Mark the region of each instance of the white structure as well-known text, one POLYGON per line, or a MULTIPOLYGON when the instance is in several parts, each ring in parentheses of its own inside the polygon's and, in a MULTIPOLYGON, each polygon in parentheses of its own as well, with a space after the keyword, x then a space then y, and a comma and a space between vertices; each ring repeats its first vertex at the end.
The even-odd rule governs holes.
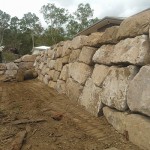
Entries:
POLYGON ((2 52, 4 48, 4 46, 0 46, 0 52, 2 52))
POLYGON ((37 47, 34 47, 32 50, 32 54, 38 54, 42 51, 44 51, 50 49, 50 47, 46 46, 41 46, 37 47))

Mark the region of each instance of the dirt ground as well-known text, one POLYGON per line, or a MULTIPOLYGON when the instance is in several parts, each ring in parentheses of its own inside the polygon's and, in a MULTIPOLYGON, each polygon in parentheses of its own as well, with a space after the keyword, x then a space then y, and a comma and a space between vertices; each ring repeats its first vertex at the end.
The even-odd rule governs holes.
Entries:
POLYGON ((22 150, 103 150, 109 148, 115 147, 119 150, 140 150, 138 147, 129 142, 127 137, 119 134, 109 125, 103 116, 99 118, 94 117, 84 110, 84 108, 69 100, 66 96, 58 94, 57 92, 51 89, 47 86, 37 80, 31 80, 27 81, 18 83, 14 82, 10 82, 4 83, 0 82, 0 150, 19 150, 14 146, 19 143, 22 150), (22 131, 25 132, 26 136, 21 137, 17 138, 18 134, 22 131), (19 140, 22 138, 23 142, 19 140))

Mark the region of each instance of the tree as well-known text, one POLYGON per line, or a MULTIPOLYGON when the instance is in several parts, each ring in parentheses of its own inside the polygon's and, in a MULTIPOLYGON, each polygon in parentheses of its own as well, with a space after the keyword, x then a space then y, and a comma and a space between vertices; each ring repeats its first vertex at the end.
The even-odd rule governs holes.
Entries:
POLYGON ((49 2, 49 4, 42 6, 41 10, 41 14, 42 13, 47 24, 49 24, 50 33, 53 45, 54 44, 58 42, 58 38, 60 37, 59 34, 61 33, 62 29, 63 25, 64 26, 68 19, 68 11, 63 8, 59 8, 54 5, 55 4, 50 4, 49 2))
POLYGON ((41 33, 43 29, 40 22, 39 23, 39 19, 33 12, 33 15, 30 11, 29 13, 25 14, 24 15, 20 22, 20 28, 22 32, 23 33, 27 32, 30 33, 32 41, 32 49, 35 45, 35 38, 34 40, 35 35, 37 35, 41 33))
POLYGON ((0 10, 0 46, 2 46, 4 34, 5 30, 8 28, 10 19, 10 15, 0 10))

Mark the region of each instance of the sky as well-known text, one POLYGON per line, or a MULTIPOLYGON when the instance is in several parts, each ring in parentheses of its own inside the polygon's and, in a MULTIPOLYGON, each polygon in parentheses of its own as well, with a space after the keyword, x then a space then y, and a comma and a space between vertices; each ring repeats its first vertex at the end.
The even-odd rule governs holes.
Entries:
POLYGON ((64 8, 69 10, 69 12, 74 12, 77 8, 78 4, 82 3, 87 4, 85 3, 89 3, 91 7, 94 11, 94 17, 98 17, 100 19, 107 16, 122 17, 127 17, 132 15, 145 9, 150 8, 150 0, 0 0, 0 10, 1 10, 7 13, 12 17, 17 16, 19 19, 23 17, 24 14, 30 12, 35 13, 40 19, 43 25, 44 23, 45 25, 44 20, 42 14, 41 15, 40 10, 42 6, 47 4, 48 3, 53 3, 58 7, 64 8))

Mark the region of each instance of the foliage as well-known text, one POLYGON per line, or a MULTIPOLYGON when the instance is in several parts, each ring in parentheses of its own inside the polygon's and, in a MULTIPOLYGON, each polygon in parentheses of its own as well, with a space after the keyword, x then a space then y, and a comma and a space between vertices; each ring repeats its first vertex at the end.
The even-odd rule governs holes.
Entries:
MULTIPOLYGON (((8 14, 0 10, 0 46, 3 45, 5 46, 5 52, 12 48, 16 48, 19 50, 19 54, 22 55, 29 53, 31 53, 31 51, 34 46, 38 46, 42 45, 49 46, 57 43, 64 40, 70 39, 77 34, 77 33, 98 21, 98 18, 93 18, 93 11, 88 3, 86 4, 79 4, 77 10, 71 14, 65 8, 61 8, 57 7, 53 4, 48 3, 47 5, 42 6, 40 11, 43 15, 44 19, 48 26, 45 28, 43 28, 37 15, 35 14, 30 12, 26 13, 20 20, 18 17, 12 17, 8 14)), ((10 60, 13 56, 9 53, 5 53, 6 57, 10 60)))

